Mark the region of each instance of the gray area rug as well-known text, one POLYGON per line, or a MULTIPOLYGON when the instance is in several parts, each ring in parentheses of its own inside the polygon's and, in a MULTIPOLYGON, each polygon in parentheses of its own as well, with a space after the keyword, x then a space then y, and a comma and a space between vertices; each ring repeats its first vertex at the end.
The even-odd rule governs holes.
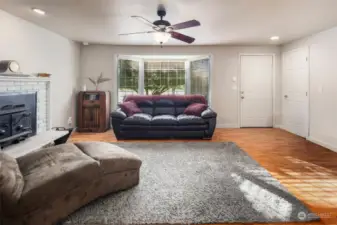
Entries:
POLYGON ((140 184, 132 189, 109 195, 99 199, 82 208, 70 216, 63 224, 166 224, 217 223, 290 222, 319 220, 317 216, 309 211, 302 203, 291 194, 274 178, 263 168, 243 151, 235 143, 180 142, 167 142, 165 143, 118 143, 117 145, 140 156, 142 161, 140 184))

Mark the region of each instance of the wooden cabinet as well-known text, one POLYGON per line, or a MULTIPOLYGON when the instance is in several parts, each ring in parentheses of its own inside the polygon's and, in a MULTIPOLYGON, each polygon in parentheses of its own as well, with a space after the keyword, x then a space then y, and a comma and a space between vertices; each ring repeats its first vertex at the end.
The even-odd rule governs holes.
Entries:
POLYGON ((78 116, 77 114, 78 122, 78 132, 104 132, 109 129, 110 125, 110 92, 96 91, 81 91, 78 95, 78 116))

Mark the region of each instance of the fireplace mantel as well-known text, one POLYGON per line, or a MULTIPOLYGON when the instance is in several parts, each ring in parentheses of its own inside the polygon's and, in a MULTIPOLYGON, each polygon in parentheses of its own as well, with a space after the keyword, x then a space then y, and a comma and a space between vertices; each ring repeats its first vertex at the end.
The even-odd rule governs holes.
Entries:
POLYGON ((49 77, 44 77, 28 76, 11 75, 9 75, 3 76, 5 75, 0 75, 0 81, 31 81, 46 82, 50 82, 51 80, 51 78, 49 77))

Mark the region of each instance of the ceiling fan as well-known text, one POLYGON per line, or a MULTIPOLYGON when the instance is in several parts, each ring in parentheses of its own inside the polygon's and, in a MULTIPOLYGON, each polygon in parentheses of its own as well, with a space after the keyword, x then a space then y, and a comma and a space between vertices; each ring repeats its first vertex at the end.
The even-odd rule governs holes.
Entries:
POLYGON ((157 20, 153 22, 153 23, 141 16, 131 16, 131 18, 133 18, 137 19, 142 22, 151 27, 153 30, 141 32, 126 33, 118 34, 120 35, 124 35, 145 34, 152 33, 154 34, 154 38, 158 43, 162 44, 168 41, 170 37, 184 42, 190 44, 194 42, 195 38, 176 32, 176 30, 179 30, 188 28, 193 27, 200 26, 200 22, 196 20, 191 20, 180 23, 173 25, 169 22, 165 20, 163 20, 163 18, 166 14, 166 10, 164 6, 165 5, 160 4, 158 7, 157 14, 160 18, 160 20, 157 20))

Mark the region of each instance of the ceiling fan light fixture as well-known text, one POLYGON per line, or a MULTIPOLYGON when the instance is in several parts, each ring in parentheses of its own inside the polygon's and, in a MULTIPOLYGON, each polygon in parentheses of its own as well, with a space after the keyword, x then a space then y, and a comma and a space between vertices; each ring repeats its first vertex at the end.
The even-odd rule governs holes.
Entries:
POLYGON ((33 11, 38 14, 41 15, 45 15, 46 13, 46 12, 38 8, 32 8, 32 12, 33 11))
POLYGON ((155 32, 153 35, 155 41, 161 44, 164 43, 166 43, 169 39, 171 36, 171 34, 164 32, 155 32))
POLYGON ((278 41, 280 39, 279 36, 273 36, 269 38, 271 39, 270 40, 274 41, 278 41))

